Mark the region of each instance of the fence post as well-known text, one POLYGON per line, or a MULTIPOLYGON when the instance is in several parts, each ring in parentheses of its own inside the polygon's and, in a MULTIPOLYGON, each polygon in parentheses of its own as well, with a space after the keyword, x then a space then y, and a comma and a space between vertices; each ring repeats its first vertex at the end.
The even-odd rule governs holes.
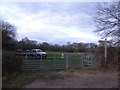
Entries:
POLYGON ((25 57, 26 59, 27 61, 27 53, 25 57))
POLYGON ((84 68, 84 63, 85 55, 83 55, 82 58, 82 68, 84 68))
POLYGON ((84 55, 81 55, 81 66, 83 69, 83 63, 84 55))
POLYGON ((66 59, 66 69, 68 69, 68 63, 69 57, 67 52, 66 59))
POLYGON ((93 56, 91 56, 91 69, 93 66, 93 56))
POLYGON ((42 54, 40 56, 42 61, 42 54))
POLYGON ((54 54, 54 71, 55 69, 55 60, 56 56, 54 54))
POLYGON ((82 55, 80 55, 80 67, 82 67, 82 55))

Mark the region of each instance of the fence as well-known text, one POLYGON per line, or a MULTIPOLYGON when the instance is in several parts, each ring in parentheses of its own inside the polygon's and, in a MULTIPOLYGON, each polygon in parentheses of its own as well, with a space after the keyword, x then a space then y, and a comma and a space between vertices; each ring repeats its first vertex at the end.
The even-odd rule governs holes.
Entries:
POLYGON ((90 54, 73 54, 75 55, 70 54, 66 54, 64 55, 60 55, 62 56, 56 55, 49 55, 49 56, 45 58, 35 57, 28 57, 26 56, 22 58, 24 58, 23 61, 23 70, 51 70, 66 69, 79 68, 83 67, 86 68, 90 68, 95 67, 96 63, 96 59, 94 55, 90 54))

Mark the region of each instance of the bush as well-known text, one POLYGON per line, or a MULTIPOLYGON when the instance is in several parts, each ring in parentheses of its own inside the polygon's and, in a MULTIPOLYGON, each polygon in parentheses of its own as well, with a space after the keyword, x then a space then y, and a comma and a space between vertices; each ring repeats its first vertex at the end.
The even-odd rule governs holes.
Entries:
POLYGON ((118 55, 119 57, 118 49, 120 48, 116 47, 110 47, 110 45, 107 49, 107 61, 105 64, 104 51, 104 47, 98 47, 96 54, 97 58, 98 61, 99 59, 99 68, 108 69, 118 69, 118 55))
POLYGON ((3 52, 2 57, 2 69, 3 73, 2 71, 4 77, 4 75, 7 76, 5 75, 10 75, 16 73, 17 73, 22 71, 21 65, 22 67, 22 60, 20 58, 16 57, 15 56, 12 52, 3 52))

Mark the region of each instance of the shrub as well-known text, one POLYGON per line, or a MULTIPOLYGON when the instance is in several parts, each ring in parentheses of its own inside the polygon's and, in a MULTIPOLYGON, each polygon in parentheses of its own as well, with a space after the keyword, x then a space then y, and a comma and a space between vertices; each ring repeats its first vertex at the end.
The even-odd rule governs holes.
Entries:
POLYGON ((2 74, 5 75, 9 75, 15 73, 21 72, 22 70, 21 65, 22 67, 22 60, 20 58, 16 57, 15 56, 12 52, 3 52, 2 55, 2 74))
POLYGON ((104 51, 104 47, 98 47, 96 54, 97 58, 97 59, 99 62, 99 67, 105 69, 118 69, 118 55, 119 57, 118 49, 120 48, 114 47, 108 47, 107 50, 107 61, 105 64, 104 51))

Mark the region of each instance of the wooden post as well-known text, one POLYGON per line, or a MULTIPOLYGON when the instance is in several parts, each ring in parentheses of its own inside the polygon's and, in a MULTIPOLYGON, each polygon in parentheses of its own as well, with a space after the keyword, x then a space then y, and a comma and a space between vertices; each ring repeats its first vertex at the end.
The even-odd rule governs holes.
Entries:
POLYGON ((100 43, 104 45, 104 54, 105 64, 107 61, 107 43, 111 43, 110 42, 109 40, 108 42, 106 38, 105 41, 99 40, 100 43))
POLYGON ((104 47, 105 49, 104 54, 105 60, 105 64, 107 61, 107 39, 105 39, 104 47))
POLYGON ((67 52, 66 59, 66 69, 68 69, 68 61, 69 57, 67 52))

